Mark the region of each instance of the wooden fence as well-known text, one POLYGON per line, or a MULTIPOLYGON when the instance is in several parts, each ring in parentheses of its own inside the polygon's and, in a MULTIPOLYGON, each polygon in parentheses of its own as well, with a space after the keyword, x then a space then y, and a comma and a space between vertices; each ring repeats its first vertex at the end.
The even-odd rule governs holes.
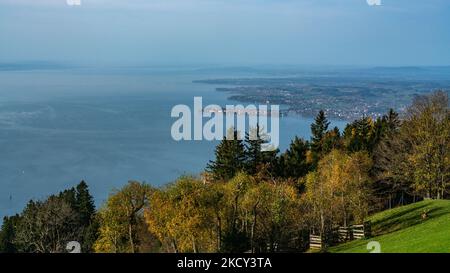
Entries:
POLYGON ((355 225, 351 226, 353 239, 359 239, 366 238, 371 236, 371 224, 370 222, 366 222, 363 224, 359 225, 355 225))
POLYGON ((346 226, 342 226, 337 228, 337 234, 338 242, 345 242, 351 240, 352 240, 352 230, 350 227, 346 226))
POLYGON ((326 241, 321 235, 310 234, 309 239, 309 245, 310 249, 322 249, 325 245, 332 245, 338 243, 340 243, 357 239, 367 238, 371 236, 371 225, 370 221, 369 221, 359 225, 343 226, 337 227, 328 232, 328 234, 324 237, 328 239, 326 241))
POLYGON ((310 249, 322 249, 323 245, 322 237, 320 235, 316 235, 310 234, 309 239, 309 243, 310 249))

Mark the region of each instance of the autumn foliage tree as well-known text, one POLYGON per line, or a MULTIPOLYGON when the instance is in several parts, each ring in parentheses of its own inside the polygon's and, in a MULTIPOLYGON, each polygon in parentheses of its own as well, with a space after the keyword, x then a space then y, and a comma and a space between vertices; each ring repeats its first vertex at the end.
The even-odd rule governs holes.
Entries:
POLYGON ((76 186, 42 200, 30 200, 23 211, 11 217, 5 217, 0 234, 0 252, 19 252, 42 253, 56 253, 67 252, 66 246, 68 242, 75 241, 80 243, 82 252, 91 252, 93 240, 95 242, 97 231, 97 226, 95 222, 95 207, 93 201, 93 197, 90 195, 87 183, 83 181, 76 186))
POLYGON ((256 138, 239 139, 237 131, 231 130, 229 136, 217 146, 214 160, 208 164, 206 175, 201 179, 194 176, 183 176, 172 183, 156 188, 144 183, 133 181, 111 194, 103 206, 97 212, 86 183, 82 182, 77 186, 43 200, 31 201, 19 215, 5 218, 0 233, 0 252, 64 252, 68 241, 80 241, 83 252, 163 252, 186 253, 219 252, 223 253, 301 251, 306 250, 310 233, 320 234, 326 243, 331 243, 338 227, 363 223, 370 213, 383 207, 387 199, 390 207, 427 198, 448 198, 450 188, 450 118, 448 94, 440 91, 427 96, 416 98, 402 118, 392 110, 380 118, 363 117, 348 124, 342 134, 337 127, 328 131, 329 122, 322 110, 311 126, 312 136, 310 142, 296 137, 284 153, 262 151, 264 140, 256 127, 256 138))
POLYGON ((409 108, 400 128, 384 138, 377 149, 375 158, 380 175, 391 183, 393 187, 400 187, 407 194, 417 195, 421 197, 441 199, 447 195, 450 184, 450 115, 448 94, 440 90, 428 96, 417 97, 409 108))
MULTIPOLYGON (((108 199, 105 205, 100 210, 98 214, 98 220, 100 224, 99 237, 94 246, 95 252, 130 252, 132 253, 139 252, 142 246, 141 243, 145 238, 141 237, 139 231, 148 230, 141 227, 146 224, 143 218, 144 209, 148 206, 150 196, 152 192, 152 188, 148 184, 131 181, 120 190, 114 192, 108 199)), ((142 236, 151 236, 149 233, 142 236)))
POLYGON ((257 252, 276 251, 279 247, 289 244, 293 235, 298 233, 300 220, 298 206, 299 197, 295 187, 285 183, 273 183, 269 181, 258 181, 251 176, 241 172, 229 181, 205 184, 193 177, 182 177, 174 183, 156 191, 152 196, 150 204, 145 213, 145 218, 150 231, 157 236, 162 245, 162 250, 168 252, 243 252, 248 251, 257 252))
POLYGON ((334 150, 320 161, 319 161, 317 170, 308 174, 305 179, 306 187, 306 193, 305 197, 309 207, 311 226, 315 232, 324 235, 329 233, 334 226, 348 226, 351 222, 361 223, 369 213, 371 181, 369 173, 372 163, 368 155, 364 152, 347 155, 344 151, 334 150))
POLYGON ((145 219, 151 232, 155 234, 162 244, 163 250, 169 252, 210 252, 217 249, 216 240, 218 230, 215 221, 219 216, 215 214, 213 202, 219 202, 221 198, 213 196, 202 182, 192 177, 182 177, 174 183, 169 185, 163 189, 157 190, 153 195, 149 206, 145 213, 145 219))

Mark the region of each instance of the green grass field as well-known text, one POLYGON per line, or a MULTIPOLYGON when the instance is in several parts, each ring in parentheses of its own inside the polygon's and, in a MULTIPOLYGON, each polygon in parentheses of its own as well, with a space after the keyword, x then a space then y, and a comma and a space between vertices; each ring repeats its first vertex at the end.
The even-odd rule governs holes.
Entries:
POLYGON ((368 242, 373 241, 379 242, 381 246, 381 252, 386 253, 450 253, 450 200, 429 200, 381 212, 373 215, 368 219, 372 221, 372 238, 361 240, 357 240, 335 246, 328 249, 329 252, 346 253, 368 253, 367 246, 368 242), (425 210, 429 211, 427 219, 422 219, 421 215, 425 210))

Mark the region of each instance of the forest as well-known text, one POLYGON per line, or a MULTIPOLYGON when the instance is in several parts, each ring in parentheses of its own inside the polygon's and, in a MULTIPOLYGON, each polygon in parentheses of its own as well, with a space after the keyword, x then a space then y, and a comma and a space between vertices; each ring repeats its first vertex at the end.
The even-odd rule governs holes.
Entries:
POLYGON ((365 223, 368 216, 378 212, 428 199, 450 199, 450 116, 448 92, 436 91, 428 95, 417 96, 404 112, 398 113, 392 110, 377 119, 365 115, 349 123, 342 132, 337 128, 332 128, 324 112, 320 110, 311 126, 311 138, 307 140, 295 137, 286 151, 263 152, 260 147, 268 140, 259 133, 259 128, 254 128, 258 138, 238 137, 240 133, 231 129, 224 140, 216 147, 215 156, 205 167, 204 172, 196 176, 184 176, 159 188, 140 181, 131 181, 122 188, 113 190, 105 203, 96 208, 87 183, 82 180, 77 186, 50 196, 44 200, 30 200, 21 213, 4 218, 0 233, 0 252, 67 253, 66 246, 69 241, 79 241, 83 252, 116 253, 201 253, 212 252, 231 253, 304 252, 308 250, 309 234, 318 234, 327 240, 334 227, 365 223))

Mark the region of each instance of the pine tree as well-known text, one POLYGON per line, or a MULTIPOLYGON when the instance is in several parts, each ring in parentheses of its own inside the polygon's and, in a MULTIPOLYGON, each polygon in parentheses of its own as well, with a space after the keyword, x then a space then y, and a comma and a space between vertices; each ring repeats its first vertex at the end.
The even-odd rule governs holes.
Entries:
POLYGON ((58 198, 62 199, 63 200, 68 204, 70 205, 73 210, 76 210, 77 208, 76 191, 73 187, 69 189, 63 191, 58 194, 58 198))
POLYGON ((399 129, 401 123, 399 117, 398 113, 397 113, 391 108, 388 113, 388 114, 384 116, 384 117, 386 124, 386 131, 389 132, 395 131, 399 129))
POLYGON ((268 143, 267 138, 261 134, 261 130, 258 123, 256 128, 252 128, 250 132, 246 134, 245 144, 246 152, 246 162, 245 169, 248 174, 256 174, 259 170, 261 166, 267 164, 269 167, 269 171, 273 173, 273 166, 276 160, 276 156, 279 151, 277 148, 273 151, 263 151, 263 146, 268 143))
POLYGON ((327 154, 333 150, 334 149, 340 149, 342 145, 342 141, 340 132, 338 127, 334 127, 333 130, 328 131, 323 138, 322 145, 323 146, 322 150, 323 154, 327 154))
POLYGON ((249 133, 246 133, 245 144, 246 152, 247 156, 246 161, 246 169, 247 173, 252 174, 256 173, 259 165, 263 163, 263 155, 261 149, 264 142, 260 134, 260 129, 258 124, 257 127, 253 129, 253 131, 249 133))
POLYGON ((374 134, 374 125, 373 121, 371 117, 363 117, 357 124, 358 137, 359 147, 358 151, 364 150, 369 152, 372 150, 371 143, 372 143, 371 139, 373 138, 374 134))
POLYGON ((82 252, 90 252, 94 243, 97 239, 98 223, 96 222, 95 215, 96 210, 95 209, 94 200, 89 191, 88 185, 85 181, 81 181, 77 186, 59 193, 58 197, 66 202, 77 215, 77 222, 79 227, 81 231, 79 240, 82 245, 82 252))
POLYGON ((374 123, 371 117, 361 117, 363 118, 354 121, 346 126, 344 133, 345 145, 346 149, 350 152, 367 151, 370 153, 373 149, 380 133, 376 131, 382 128, 376 128, 381 126, 374 123))
POLYGON ((0 232, 0 253, 14 253, 17 251, 16 247, 14 243, 15 235, 15 225, 17 221, 18 217, 19 216, 15 216, 11 217, 4 217, 2 226, 0 232))
POLYGON ((95 212, 95 207, 93 198, 90 194, 89 191, 88 186, 85 181, 81 181, 76 187, 76 209, 80 215, 82 225, 89 225, 95 212))
POLYGON ((83 237, 82 248, 84 252, 90 252, 94 244, 98 237, 98 223, 95 218, 95 207, 93 198, 89 192, 88 186, 85 181, 81 181, 76 187, 75 192, 76 192, 75 197, 76 202, 75 204, 75 208, 79 215, 80 224, 83 230, 83 237))
POLYGON ((309 143, 300 138, 296 137, 291 143, 289 148, 280 158, 281 164, 283 168, 282 176, 285 178, 298 178, 302 177, 307 174, 310 169, 311 165, 307 160, 307 154, 309 150, 309 143))
POLYGON ((388 113, 377 119, 374 125, 373 131, 370 137, 370 144, 369 151, 371 154, 378 144, 382 139, 382 138, 392 134, 396 132, 400 127, 400 121, 397 113, 391 108, 388 113))
POLYGON ((323 156, 323 139, 328 129, 328 127, 330 123, 327 119, 323 110, 320 110, 318 114, 315 119, 314 123, 311 126, 312 137, 311 138, 311 149, 313 157, 313 165, 315 166, 320 158, 323 156))
POLYGON ((243 141, 238 137, 238 132, 234 129, 229 136, 224 138, 219 144, 216 148, 215 153, 216 160, 208 162, 206 170, 211 173, 215 179, 222 180, 227 180, 231 178, 238 172, 243 170, 245 166, 246 155, 245 148, 243 141))

